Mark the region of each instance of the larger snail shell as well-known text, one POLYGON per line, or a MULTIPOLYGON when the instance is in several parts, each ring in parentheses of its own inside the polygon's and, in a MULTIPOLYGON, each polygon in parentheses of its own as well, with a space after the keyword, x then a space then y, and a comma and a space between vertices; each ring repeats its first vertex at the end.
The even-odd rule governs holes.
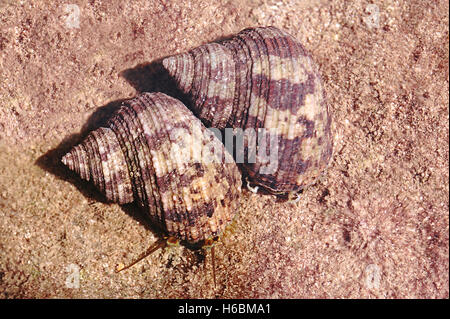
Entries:
POLYGON ((236 209, 236 199, 241 189, 241 176, 231 156, 225 149, 222 144, 181 102, 162 93, 146 93, 124 103, 114 116, 108 121, 106 126, 93 131, 78 145, 73 148, 62 158, 62 162, 83 179, 92 181, 108 200, 122 204, 136 201, 145 213, 171 236, 194 243, 219 235, 234 216, 236 209))
MULTIPOLYGON (((163 64, 180 88, 191 100, 193 112, 207 125, 221 129, 228 127, 246 129, 254 129, 258 136, 263 133, 272 138, 270 143, 277 143, 277 158, 276 169, 266 174, 263 169, 268 164, 256 157, 254 164, 247 160, 242 166, 253 182, 275 193, 297 191, 314 182, 328 164, 332 153, 332 136, 330 130, 331 119, 319 73, 309 54, 297 40, 285 32, 273 27, 263 27, 243 30, 232 38, 221 42, 205 44, 190 51, 164 59, 163 64)), ((244 134, 244 152, 248 155, 248 146, 251 142, 244 134)))

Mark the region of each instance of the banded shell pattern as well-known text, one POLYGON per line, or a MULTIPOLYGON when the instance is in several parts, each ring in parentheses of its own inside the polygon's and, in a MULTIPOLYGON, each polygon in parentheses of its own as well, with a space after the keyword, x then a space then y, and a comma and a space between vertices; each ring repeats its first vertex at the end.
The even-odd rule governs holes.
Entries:
POLYGON ((107 123, 106 127, 101 127, 93 131, 78 145, 72 148, 62 159, 63 163, 85 180, 92 181, 108 200, 121 204, 135 201, 151 220, 169 235, 191 243, 197 243, 220 234, 234 216, 241 187, 241 178, 240 173, 230 154, 226 151, 223 145, 181 102, 162 93, 145 93, 133 99, 125 102, 107 123))
MULTIPOLYGON (((261 186, 273 193, 283 193, 296 192, 313 183, 327 166, 332 154, 332 137, 330 129, 331 120, 325 95, 318 70, 305 48, 293 37, 285 32, 274 27, 248 28, 229 39, 220 42, 205 44, 190 51, 164 59, 163 64, 183 92, 190 98, 192 110, 206 125, 221 129, 228 127, 254 130, 259 135, 258 129, 266 129, 272 138, 270 149, 277 143, 277 156, 276 171, 264 174, 262 169, 267 165, 257 156, 254 163, 247 161, 243 163, 243 168, 250 178, 251 182, 261 186)), ((244 134, 244 153, 247 160, 250 138, 244 134)))

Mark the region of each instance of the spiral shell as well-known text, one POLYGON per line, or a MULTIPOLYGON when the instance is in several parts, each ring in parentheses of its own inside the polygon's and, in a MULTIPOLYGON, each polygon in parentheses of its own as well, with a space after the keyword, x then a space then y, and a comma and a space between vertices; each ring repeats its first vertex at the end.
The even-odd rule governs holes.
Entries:
POLYGON ((229 39, 216 43, 208 43, 187 52, 164 59, 162 63, 179 87, 190 99, 192 110, 206 125, 221 129, 226 128, 241 128, 246 132, 253 129, 256 135, 253 139, 244 133, 244 152, 247 159, 250 152, 248 148, 256 141, 258 152, 262 142, 270 144, 269 151, 277 150, 275 169, 266 174, 267 164, 258 155, 253 163, 249 160, 243 163, 243 167, 253 183, 261 186, 274 193, 286 193, 300 190, 315 181, 328 164, 332 153, 331 119, 319 73, 309 54, 297 40, 285 32, 274 27, 248 28, 229 39))
POLYGON ((135 201, 150 219, 171 236, 194 243, 219 235, 234 216, 236 209, 236 200, 241 188, 241 178, 240 173, 230 154, 225 150, 222 144, 181 102, 162 93, 146 93, 124 103, 105 126, 93 131, 78 145, 72 148, 62 159, 63 163, 85 180, 92 181, 108 200, 121 204, 135 201))

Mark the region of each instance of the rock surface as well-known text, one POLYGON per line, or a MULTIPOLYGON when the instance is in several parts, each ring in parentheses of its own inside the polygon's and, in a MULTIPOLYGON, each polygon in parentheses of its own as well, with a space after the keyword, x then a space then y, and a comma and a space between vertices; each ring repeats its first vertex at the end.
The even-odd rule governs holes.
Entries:
POLYGON ((198 1, 77 1, 72 4, 0 0, 0 298, 212 298, 449 298, 449 134, 448 1, 403 1, 387 2, 345 1, 198 1), (325 178, 305 191, 297 204, 278 201, 271 196, 243 192, 237 221, 216 248, 217 288, 213 285, 210 256, 181 246, 157 252, 132 268, 118 274, 114 273, 116 264, 129 262, 158 239, 132 205, 122 206, 106 203, 94 187, 81 181, 58 163, 58 158, 127 99, 142 91, 160 91, 177 95, 158 62, 163 58, 230 35, 246 27, 274 25, 296 36, 312 54, 321 71, 333 116, 334 155, 325 178))

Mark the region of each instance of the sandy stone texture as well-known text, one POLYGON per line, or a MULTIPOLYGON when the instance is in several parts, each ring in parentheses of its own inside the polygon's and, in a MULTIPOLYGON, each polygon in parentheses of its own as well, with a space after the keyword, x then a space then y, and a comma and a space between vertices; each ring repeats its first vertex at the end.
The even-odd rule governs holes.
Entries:
POLYGON ((448 1, 286 1, 205 1, 24 1, 0 0, 0 298, 413 298, 449 298, 449 56, 448 1), (177 96, 176 92, 158 63, 162 57, 182 52, 204 43, 226 37, 247 27, 274 25, 295 35, 311 53, 320 68, 333 116, 334 154, 326 176, 304 192, 299 203, 287 203, 270 196, 243 191, 238 218, 216 247, 217 288, 213 285, 210 254, 180 246, 158 251, 129 270, 115 274, 116 264, 130 262, 158 238, 131 204, 123 207, 108 203, 90 184, 83 182, 59 164, 58 158, 127 99, 143 91, 161 91, 177 96))

